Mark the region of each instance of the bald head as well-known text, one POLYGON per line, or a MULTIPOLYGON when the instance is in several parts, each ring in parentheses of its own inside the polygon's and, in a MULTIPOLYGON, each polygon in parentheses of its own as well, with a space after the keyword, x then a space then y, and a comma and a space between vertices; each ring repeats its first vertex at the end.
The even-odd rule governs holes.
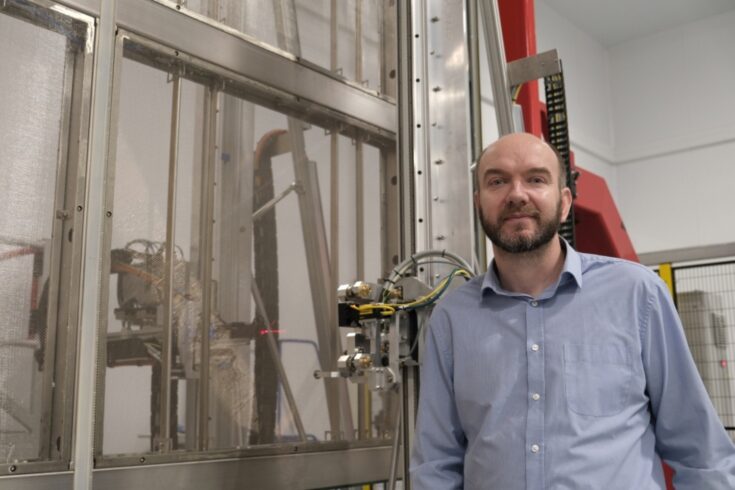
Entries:
POLYGON ((557 162, 558 172, 558 183, 560 190, 567 186, 567 182, 565 164, 563 158, 555 148, 545 141, 529 133, 512 133, 503 136, 493 143, 485 148, 481 154, 475 167, 476 181, 479 185, 479 179, 481 176, 481 168, 484 167, 483 162, 486 164, 496 158, 508 155, 517 156, 527 153, 529 149, 536 150, 532 152, 542 158, 557 162))

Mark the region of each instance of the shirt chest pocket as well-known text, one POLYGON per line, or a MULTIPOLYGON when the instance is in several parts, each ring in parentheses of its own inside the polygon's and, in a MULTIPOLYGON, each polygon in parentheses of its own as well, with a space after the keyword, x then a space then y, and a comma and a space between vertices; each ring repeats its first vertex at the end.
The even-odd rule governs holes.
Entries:
POLYGON ((569 409, 579 415, 601 417, 611 416, 620 413, 628 403, 631 391, 632 366, 629 351, 624 345, 564 344, 564 370, 565 392, 569 409))

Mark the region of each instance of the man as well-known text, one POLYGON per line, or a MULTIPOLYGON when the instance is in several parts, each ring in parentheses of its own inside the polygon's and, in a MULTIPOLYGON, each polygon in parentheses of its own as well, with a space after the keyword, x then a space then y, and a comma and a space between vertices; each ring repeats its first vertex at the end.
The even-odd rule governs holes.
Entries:
POLYGON ((457 289, 436 307, 427 330, 421 377, 421 391, 411 473, 413 489, 560 489, 645 490, 666 488, 659 456, 674 468, 676 490, 735 489, 735 450, 708 397, 689 352, 683 331, 665 285, 645 267, 623 260, 578 253, 558 236, 558 226, 567 216, 573 201, 558 157, 546 143, 529 134, 507 135, 486 149, 478 163, 475 204, 495 255, 487 274, 457 289))

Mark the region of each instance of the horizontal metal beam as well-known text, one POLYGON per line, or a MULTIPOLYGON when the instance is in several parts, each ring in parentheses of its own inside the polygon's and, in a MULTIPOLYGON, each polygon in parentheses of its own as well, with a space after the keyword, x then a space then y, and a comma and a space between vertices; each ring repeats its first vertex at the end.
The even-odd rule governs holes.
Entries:
MULTIPOLYGON (((377 141, 395 140, 397 129, 397 112, 395 102, 354 82, 344 80, 316 65, 273 47, 258 42, 230 28, 198 15, 183 13, 172 8, 176 4, 158 0, 126 0, 117 6, 117 25, 126 30, 217 66, 277 91, 291 95, 304 107, 306 113, 313 116, 310 121, 322 125, 339 114, 345 123, 358 125, 364 123, 366 131, 377 130, 377 141), (319 106, 325 109, 324 117, 319 117, 319 106)), ((100 0, 57 0, 62 4, 93 16, 99 16, 100 0)), ((281 99, 274 102, 281 104, 288 102, 281 99)))
MULTIPOLYGON (((389 476, 391 447, 386 446, 338 451, 316 452, 210 461, 204 461, 131 467, 96 469, 93 476, 95 487, 107 490, 159 490, 164 487, 180 490, 198 490, 203 489, 234 490, 244 488, 266 488, 274 490, 287 490, 353 486, 368 482, 387 481, 389 476)), ((72 473, 54 473, 56 474, 14 476, 0 478, 0 490, 72 490, 72 473)))
POLYGON ((212 22, 206 19, 183 14, 168 6, 148 0, 126 0, 118 5, 117 24, 126 30, 221 67, 259 83, 361 121, 394 135, 397 129, 396 104, 357 84, 343 80, 323 69, 289 54, 248 39, 243 35, 223 26, 215 27, 212 22))
POLYGON ((735 257, 735 242, 728 243, 687 248, 665 250, 638 254, 639 261, 645 265, 654 266, 663 263, 677 263, 710 260, 735 257))
POLYGON ((99 17, 99 14, 101 6, 101 0, 56 0, 58 3, 79 11, 92 16, 99 17))

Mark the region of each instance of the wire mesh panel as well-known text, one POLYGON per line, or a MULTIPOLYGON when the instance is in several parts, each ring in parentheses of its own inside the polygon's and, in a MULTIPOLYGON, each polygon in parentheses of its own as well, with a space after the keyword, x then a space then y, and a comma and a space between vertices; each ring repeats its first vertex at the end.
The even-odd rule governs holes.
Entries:
POLYGON ((359 402, 365 417, 363 438, 386 438, 393 434, 395 408, 389 395, 362 394, 342 379, 317 379, 313 372, 332 368, 338 358, 337 337, 344 343, 345 332, 336 325, 336 287, 330 285, 362 279, 377 282, 384 273, 381 236, 384 202, 381 195, 383 153, 365 134, 354 140, 247 100, 240 90, 221 90, 222 80, 152 52, 154 45, 127 33, 119 34, 122 55, 114 151, 112 225, 109 231, 110 273, 103 358, 107 362, 100 366, 98 452, 112 460, 138 453, 237 449, 283 443, 309 443, 356 438, 353 416, 359 402), (339 259, 331 263, 327 243, 339 249, 339 259), (316 291, 327 284, 329 299, 320 302, 316 291), (323 209, 337 208, 328 223, 323 209), (358 241, 365 247, 357 254, 358 241))
POLYGON ((677 304, 691 351, 707 390, 727 430, 735 431, 735 262, 674 268, 674 274, 677 304))
POLYGON ((34 6, 2 1, 0 5, 0 172, 0 195, 2 199, 0 210, 0 462, 9 463, 55 459, 60 455, 50 449, 50 426, 55 368, 56 311, 57 299, 50 297, 58 291, 59 271, 58 256, 60 243, 56 220, 56 205, 63 200, 67 160, 64 151, 67 144, 70 107, 67 102, 72 87, 73 45, 68 37, 43 25, 34 6))
POLYGON ((286 46, 284 38, 295 38, 296 45, 300 47, 300 52, 293 54, 368 88, 383 92, 382 70, 383 64, 382 43, 385 0, 277 0, 189 0, 181 2, 181 10, 195 12, 241 32, 263 43, 282 49, 286 46))

